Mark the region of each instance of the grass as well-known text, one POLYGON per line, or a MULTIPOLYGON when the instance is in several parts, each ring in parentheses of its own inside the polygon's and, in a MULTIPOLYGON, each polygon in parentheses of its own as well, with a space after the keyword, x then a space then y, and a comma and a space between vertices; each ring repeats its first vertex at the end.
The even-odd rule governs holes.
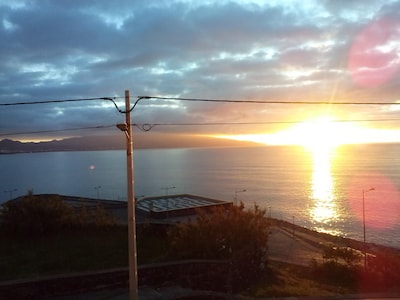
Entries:
MULTIPOLYGON (((128 244, 127 239, 128 235, 126 226, 118 226, 111 229, 103 230, 87 230, 66 232, 39 237, 27 236, 10 236, 0 232, 0 281, 23 279, 33 279, 39 277, 88 271, 103 270, 113 268, 128 267, 128 244)), ((246 296, 266 297, 313 296, 318 297, 357 293, 350 286, 346 287, 324 281, 312 275, 310 267, 298 266, 280 262, 270 261, 268 274, 258 282, 244 292, 246 296)), ((168 246, 164 235, 151 229, 138 230, 137 240, 138 252, 138 264, 144 264, 168 260, 168 246)))
MULTIPOLYGON (((128 267, 128 252, 127 231, 126 227, 118 227, 106 230, 90 230, 67 232, 40 237, 18 236, 12 237, 0 232, 1 245, 0 248, 0 281, 31 278, 50 275, 124 267, 128 267)), ((162 260, 165 252, 165 241, 150 235, 143 236, 138 237, 137 243, 138 247, 138 263, 146 263, 162 260)))
POLYGON ((270 270, 268 275, 256 285, 251 288, 248 292, 248 296, 263 297, 277 297, 300 296, 333 296, 351 292, 350 291, 340 287, 324 284, 319 282, 310 276, 309 275, 309 267, 300 266, 279 262, 270 262, 269 266, 270 270))

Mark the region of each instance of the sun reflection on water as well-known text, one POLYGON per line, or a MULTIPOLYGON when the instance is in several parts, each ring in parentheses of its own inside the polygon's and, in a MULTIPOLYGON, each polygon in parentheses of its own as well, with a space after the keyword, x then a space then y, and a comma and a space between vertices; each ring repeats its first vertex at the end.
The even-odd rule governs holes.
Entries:
POLYGON ((310 217, 312 222, 318 227, 317 230, 333 234, 338 234, 338 230, 335 228, 331 228, 333 224, 338 218, 338 210, 335 193, 334 180, 331 171, 331 161, 334 149, 333 147, 329 147, 323 148, 319 147, 316 151, 312 151, 313 159, 313 165, 311 185, 311 196, 312 204, 310 210, 310 217))

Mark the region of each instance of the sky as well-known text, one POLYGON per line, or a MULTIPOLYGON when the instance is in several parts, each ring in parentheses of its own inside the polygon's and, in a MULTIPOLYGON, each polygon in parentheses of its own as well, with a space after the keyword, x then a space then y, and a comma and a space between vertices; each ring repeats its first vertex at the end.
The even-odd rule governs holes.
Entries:
MULTIPOLYGON (((144 99, 139 102, 132 113, 132 123, 146 124, 147 134, 204 134, 271 143, 284 143, 302 135, 308 135, 307 140, 321 138, 327 131, 313 132, 313 128, 326 128, 318 123, 302 130, 296 122, 326 118, 341 126, 343 131, 355 133, 345 138, 350 141, 355 136, 387 141, 400 141, 400 101, 399 89, 400 71, 400 1, 382 0, 298 0, 244 1, 137 0, 106 1, 100 0, 71 1, 65 0, 0 0, 0 104, 54 100, 114 97, 119 108, 124 109, 124 91, 129 89, 132 103, 140 96, 286 102, 326 102, 331 104, 313 104, 198 102, 179 100, 144 99), (394 103, 391 105, 338 105, 337 102, 359 102, 394 103), (368 127, 370 131, 356 131, 368 127), (182 124, 174 126, 164 124, 182 124)), ((86 101, 29 105, 0 106, 0 139, 7 138, 36 141, 82 135, 119 134, 113 125, 124 122, 124 117, 109 100, 86 101), (66 128, 103 127, 89 130, 62 131, 66 128)), ((331 135, 342 136, 338 128, 328 131, 331 135)))

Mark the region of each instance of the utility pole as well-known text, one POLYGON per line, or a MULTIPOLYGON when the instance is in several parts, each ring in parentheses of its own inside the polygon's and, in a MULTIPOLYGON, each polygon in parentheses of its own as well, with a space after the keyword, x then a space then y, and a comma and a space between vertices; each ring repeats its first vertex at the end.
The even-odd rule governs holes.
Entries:
POLYGON ((165 190, 166 194, 166 196, 168 196, 168 192, 170 189, 174 189, 177 187, 174 186, 170 186, 172 187, 164 187, 160 189, 165 190))
POLYGON ((133 153, 132 128, 131 124, 130 107, 130 96, 129 89, 125 91, 126 114, 127 136, 127 175, 128 197, 128 234, 129 242, 128 240, 129 254, 129 292, 131 300, 138 300, 138 291, 137 268, 137 257, 136 234, 135 200, 134 195, 133 153))
POLYGON ((136 226, 134 188, 134 180, 133 149, 132 132, 130 112, 130 95, 129 90, 125 90, 125 95, 126 119, 125 124, 117 124, 117 126, 120 130, 125 132, 126 137, 127 159, 127 174, 128 218, 128 244, 129 266, 129 300, 138 300, 138 290, 137 267, 137 257, 136 234, 136 226))

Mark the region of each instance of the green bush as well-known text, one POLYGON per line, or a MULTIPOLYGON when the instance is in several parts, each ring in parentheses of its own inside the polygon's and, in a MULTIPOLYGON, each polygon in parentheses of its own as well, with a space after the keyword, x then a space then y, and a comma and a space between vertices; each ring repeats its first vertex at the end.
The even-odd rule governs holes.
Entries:
POLYGON ((373 284, 380 284, 382 287, 387 289, 395 287, 399 290, 400 274, 400 256, 398 252, 383 249, 376 252, 373 257, 368 257, 368 272, 370 276, 374 274, 373 284))
POLYGON ((358 280, 359 271, 359 267, 351 266, 339 263, 333 260, 328 260, 322 263, 318 263, 314 260, 311 265, 311 273, 314 278, 321 282, 338 286, 349 288, 354 288, 358 280))
POLYGON ((357 265, 360 261, 362 257, 361 253, 360 252, 348 247, 341 247, 331 246, 333 245, 325 247, 325 248, 323 252, 323 257, 324 259, 333 260, 337 263, 341 260, 345 262, 347 266, 351 267, 357 265))
POLYGON ((360 292, 383 292, 394 289, 398 291, 398 282, 400 282, 400 275, 399 271, 400 265, 400 257, 397 252, 392 251, 376 250, 373 256, 368 257, 367 269, 360 262, 362 255, 353 249, 344 247, 332 247, 324 248, 323 257, 326 260, 322 263, 318 263, 314 260, 311 264, 312 275, 319 280, 328 283, 350 288, 355 288, 360 292))
POLYGON ((103 228, 115 225, 115 222, 107 213, 103 206, 97 205, 95 210, 91 211, 91 214, 87 213, 86 205, 82 205, 80 213, 62 200, 60 196, 56 195, 33 195, 30 191, 27 196, 3 203, 0 218, 1 228, 9 233, 18 234, 30 234, 43 235, 64 230, 88 228, 103 228))
POLYGON ((253 282, 266 272, 268 259, 267 253, 268 247, 268 241, 269 223, 264 211, 255 206, 254 210, 244 210, 243 204, 240 206, 234 206, 228 209, 224 208, 215 208, 212 212, 199 211, 199 216, 196 221, 192 222, 179 224, 171 228, 168 234, 169 243, 174 254, 177 258, 222 259, 227 260, 230 265, 230 274, 225 274, 232 277, 233 285, 244 285, 253 282))
POLYGON ((54 231, 69 226, 73 221, 73 209, 62 202, 60 198, 56 196, 52 197, 49 199, 43 199, 30 193, 27 196, 7 202, 2 205, 1 222, 2 227, 7 231, 15 233, 42 234, 54 231))

